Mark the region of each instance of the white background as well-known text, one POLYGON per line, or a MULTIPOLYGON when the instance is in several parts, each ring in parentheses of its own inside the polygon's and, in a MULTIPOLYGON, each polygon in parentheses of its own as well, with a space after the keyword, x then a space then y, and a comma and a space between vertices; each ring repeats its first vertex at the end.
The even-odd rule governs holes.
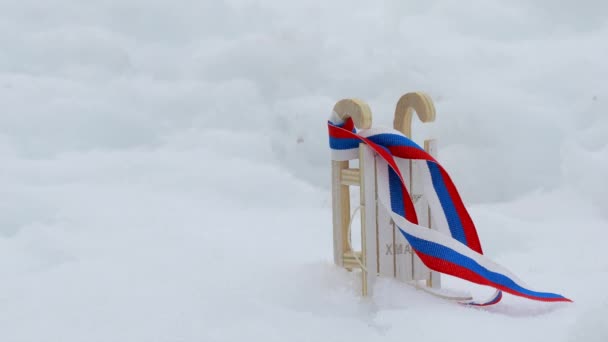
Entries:
MULTIPOLYGON (((0 0, 0 341, 318 341, 608 341, 608 254, 604 245, 608 237, 608 8, 606 1, 384 1, 164 1, 0 0), (415 138, 438 137, 441 161, 455 181, 476 222, 486 254, 517 274, 535 289, 563 293, 576 303, 556 306, 506 296, 503 303, 481 311, 441 301, 386 279, 378 284, 374 300, 362 300, 355 289, 356 277, 332 266, 328 149, 325 124, 334 103, 343 97, 359 97, 371 103, 375 125, 390 125, 398 96, 413 90, 427 91, 437 103, 437 122, 431 125, 415 124, 415 138)), ((448 280, 445 285, 486 296, 493 290, 448 280)))

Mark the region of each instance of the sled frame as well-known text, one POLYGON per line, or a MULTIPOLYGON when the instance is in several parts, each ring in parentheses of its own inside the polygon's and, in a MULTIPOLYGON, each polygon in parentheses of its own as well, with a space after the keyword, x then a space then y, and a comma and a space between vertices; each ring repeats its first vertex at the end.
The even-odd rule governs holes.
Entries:
MULTIPOLYGON (((439 289, 441 285, 440 273, 428 270, 415 254, 390 217, 387 210, 378 202, 376 164, 377 156, 372 149, 362 143, 359 147, 359 155, 357 160, 345 161, 332 161, 332 202, 333 226, 334 264, 350 271, 357 271, 361 273, 361 296, 372 296, 375 279, 379 276, 391 277, 416 286, 430 289, 439 289), (354 250, 351 245, 351 212, 358 207, 360 211, 361 233, 361 251, 354 250), (359 187, 359 203, 351 203, 351 187, 359 187), (358 162, 358 167, 352 167, 358 162)), ((426 94, 418 92, 404 94, 397 103, 393 126, 411 139, 411 128, 414 111, 422 122, 431 122, 435 120, 435 110, 432 100, 426 94)), ((423 193, 423 186, 415 164, 422 161, 407 160, 408 165, 399 165, 405 170, 404 179, 417 211, 420 225, 433 228, 430 209, 423 193)), ((342 119, 352 118, 357 129, 369 129, 372 125, 372 115, 369 106, 360 99, 345 99, 336 103, 333 110, 342 119)), ((437 141, 432 139, 424 141, 424 149, 435 158, 437 154, 437 141)))

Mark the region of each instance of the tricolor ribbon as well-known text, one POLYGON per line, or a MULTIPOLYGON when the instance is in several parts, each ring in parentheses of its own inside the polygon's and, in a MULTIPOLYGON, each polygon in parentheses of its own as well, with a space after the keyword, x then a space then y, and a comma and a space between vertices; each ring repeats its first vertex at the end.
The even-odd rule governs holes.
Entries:
POLYGON ((532 290, 508 270, 484 256, 475 226, 451 178, 441 165, 429 154, 414 142, 396 130, 372 129, 356 132, 352 118, 342 121, 337 115, 333 115, 328 123, 330 147, 332 151, 332 159, 339 161, 357 159, 359 144, 364 143, 379 155, 377 168, 378 182, 378 199, 389 211, 391 217, 402 234, 423 263, 431 270, 450 275, 482 285, 493 287, 497 290, 492 297, 484 301, 471 301, 464 304, 480 306, 496 304, 501 300, 503 291, 514 295, 545 302, 572 302, 567 298, 558 294, 532 290), (432 230, 419 225, 414 205, 406 187, 399 165, 401 160, 422 160, 426 163, 419 163, 424 180, 424 193, 429 202, 433 220, 440 229, 432 230))

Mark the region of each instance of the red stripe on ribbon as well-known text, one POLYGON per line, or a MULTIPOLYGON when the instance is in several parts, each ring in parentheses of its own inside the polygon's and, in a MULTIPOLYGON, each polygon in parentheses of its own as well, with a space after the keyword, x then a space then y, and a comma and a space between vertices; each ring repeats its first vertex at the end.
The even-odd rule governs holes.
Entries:
POLYGON ((391 146, 387 148, 394 156, 405 159, 420 160, 424 160, 431 161, 435 162, 435 159, 429 154, 425 151, 415 147, 407 146, 391 146))
POLYGON ((467 242, 467 246, 478 253, 483 254, 481 244, 474 224, 464 205, 464 204, 455 186, 447 172, 438 164, 444 183, 452 201, 462 225, 467 242))

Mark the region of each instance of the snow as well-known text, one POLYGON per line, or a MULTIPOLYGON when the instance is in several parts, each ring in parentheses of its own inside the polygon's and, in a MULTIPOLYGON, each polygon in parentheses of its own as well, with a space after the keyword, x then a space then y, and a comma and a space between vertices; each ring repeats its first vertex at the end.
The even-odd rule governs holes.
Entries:
MULTIPOLYGON (((0 1, 0 316, 1 341, 390 341, 413 339, 424 341, 608 341, 608 294, 603 290, 608 279, 608 255, 603 243, 608 237, 608 63, 608 4, 602 1, 577 2, 476 0, 470 1, 265 1, 249 0, 205 1, 23 1, 0 1), (373 300, 358 297, 355 276, 332 266, 328 149, 325 122, 334 103, 342 97, 362 97, 373 107, 375 125, 390 125, 395 102, 403 92, 425 90, 437 102, 437 123, 430 125, 414 124, 415 138, 439 137, 440 160, 454 179, 477 224, 485 253, 537 289, 559 292, 575 300, 574 304, 556 305, 533 302, 507 295, 501 305, 481 310, 452 305, 387 279, 378 282, 373 300)), ((486 296, 492 290, 446 278, 445 286, 486 296)))

